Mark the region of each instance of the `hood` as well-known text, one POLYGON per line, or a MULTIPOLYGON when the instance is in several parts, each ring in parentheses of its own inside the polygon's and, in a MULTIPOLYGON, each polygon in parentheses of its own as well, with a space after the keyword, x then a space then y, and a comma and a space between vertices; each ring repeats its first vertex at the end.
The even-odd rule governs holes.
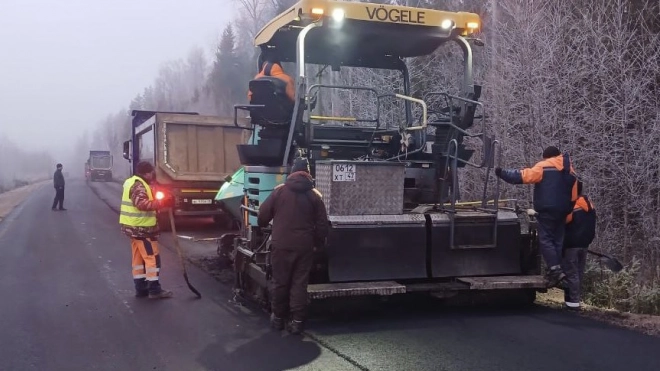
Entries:
POLYGON ((287 178, 285 182, 286 186, 296 193, 304 193, 312 189, 313 189, 313 183, 311 175, 306 172, 302 171, 298 171, 290 174, 287 178))

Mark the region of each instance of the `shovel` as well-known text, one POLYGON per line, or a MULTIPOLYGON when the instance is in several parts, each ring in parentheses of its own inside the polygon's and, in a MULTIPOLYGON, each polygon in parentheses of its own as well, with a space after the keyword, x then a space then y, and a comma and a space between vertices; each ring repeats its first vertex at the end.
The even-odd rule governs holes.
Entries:
POLYGON ((623 265, 615 258, 607 255, 590 250, 587 250, 587 252, 594 255, 599 257, 601 262, 609 269, 615 273, 620 271, 623 269, 623 265))
POLYGON ((171 227, 174 243, 182 266, 184 278, 186 282, 188 287, 192 292, 196 294, 198 298, 202 298, 200 292, 194 287, 192 285, 189 280, 186 269, 185 263, 180 245, 178 239, 175 225, 174 220, 173 212, 170 207, 168 210, 171 227))

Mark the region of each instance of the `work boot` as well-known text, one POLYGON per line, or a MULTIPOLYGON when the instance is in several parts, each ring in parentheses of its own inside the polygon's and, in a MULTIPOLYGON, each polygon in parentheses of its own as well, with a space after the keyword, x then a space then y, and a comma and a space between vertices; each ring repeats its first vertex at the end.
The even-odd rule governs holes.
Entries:
POLYGON ((564 310, 570 311, 579 312, 581 311, 581 307, 578 302, 576 307, 575 302, 574 304, 569 306, 567 303, 564 303, 564 307, 563 305, 564 310))
POLYGON ((546 283, 546 288, 550 288, 558 286, 566 277, 560 266, 557 265, 550 268, 545 277, 546 283))
POLYGON ((273 314, 272 313, 270 319, 271 327, 275 330, 280 331, 284 329, 284 323, 283 319, 277 317, 273 314))
POLYGON ((135 296, 137 298, 141 298, 148 297, 149 295, 148 291, 136 291, 135 296))
POLYGON ((63 211, 67 211, 67 209, 65 208, 61 208, 58 210, 63 211))
POLYGON ((171 291, 166 290, 162 290, 156 293, 149 293, 148 295, 149 299, 163 299, 170 298, 173 296, 173 292, 171 291))
POLYGON ((292 320, 289 324, 289 326, 288 331, 292 334, 297 335, 302 333, 304 329, 304 324, 302 321, 292 320))

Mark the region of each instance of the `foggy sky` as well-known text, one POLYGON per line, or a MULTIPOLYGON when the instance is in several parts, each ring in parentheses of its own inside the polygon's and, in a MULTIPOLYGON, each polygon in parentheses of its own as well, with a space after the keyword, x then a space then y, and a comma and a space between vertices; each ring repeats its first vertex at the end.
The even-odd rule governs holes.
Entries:
POLYGON ((231 0, 0 0, 0 135, 4 134, 27 148, 52 149, 56 155, 68 150, 80 133, 87 127, 92 133, 100 120, 128 105, 133 97, 154 81, 161 63, 172 59, 185 58, 192 46, 202 47, 208 54, 214 47, 226 23, 231 20, 235 6, 231 0))

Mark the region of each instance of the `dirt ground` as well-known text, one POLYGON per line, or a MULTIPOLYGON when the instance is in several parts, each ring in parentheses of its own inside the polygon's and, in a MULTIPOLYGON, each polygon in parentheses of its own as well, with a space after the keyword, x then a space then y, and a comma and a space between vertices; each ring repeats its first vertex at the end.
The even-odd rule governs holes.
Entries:
MULTIPOLYGON (((660 336, 660 316, 645 315, 641 314, 626 313, 610 309, 595 307, 583 303, 579 315, 605 322, 618 326, 640 331, 648 335, 660 336)), ((555 308, 561 308, 563 305, 563 291, 556 289, 551 289, 546 293, 537 295, 537 303, 555 308)))
POLYGON ((47 180, 39 182, 33 184, 17 188, 7 192, 0 194, 0 221, 6 217, 13 209, 21 203, 35 190, 46 185, 51 183, 51 180, 47 180))

